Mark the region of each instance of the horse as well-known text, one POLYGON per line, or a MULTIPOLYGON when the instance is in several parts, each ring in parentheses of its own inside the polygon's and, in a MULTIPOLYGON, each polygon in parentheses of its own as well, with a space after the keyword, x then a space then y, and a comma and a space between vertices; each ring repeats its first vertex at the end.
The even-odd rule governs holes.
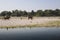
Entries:
POLYGON ((33 17, 32 16, 28 16, 28 20, 31 19, 32 21, 33 17))
POLYGON ((7 20, 5 19, 10 19, 10 16, 5 16, 4 19, 7 20))

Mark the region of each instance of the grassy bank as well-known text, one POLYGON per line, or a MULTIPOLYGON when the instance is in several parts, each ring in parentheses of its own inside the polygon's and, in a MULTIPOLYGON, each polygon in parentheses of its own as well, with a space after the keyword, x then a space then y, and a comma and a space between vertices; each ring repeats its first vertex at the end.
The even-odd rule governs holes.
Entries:
POLYGON ((41 26, 50 27, 60 27, 60 21, 52 21, 42 24, 41 25, 41 26))
POLYGON ((0 27, 1 28, 16 28, 27 27, 60 27, 60 21, 51 21, 41 24, 36 24, 26 25, 22 25, 10 26, 4 26, 0 27))
POLYGON ((28 20, 28 18, 27 17, 23 17, 21 21, 20 17, 13 17, 8 20, 6 20, 0 19, 0 28, 14 28, 27 27, 60 27, 60 17, 34 17, 34 19, 32 20, 28 20))
MULTIPOLYGON (((45 23, 39 24, 35 24, 29 25, 25 25, 25 27, 60 27, 60 21, 50 21, 45 23)), ((23 25, 23 27, 24 27, 24 26, 23 25)))

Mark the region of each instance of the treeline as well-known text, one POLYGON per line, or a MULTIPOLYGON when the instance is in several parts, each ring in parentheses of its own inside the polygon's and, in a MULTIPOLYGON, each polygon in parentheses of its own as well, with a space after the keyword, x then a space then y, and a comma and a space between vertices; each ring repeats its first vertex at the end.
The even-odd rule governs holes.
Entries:
POLYGON ((23 16, 25 17, 30 16, 60 16, 60 9, 57 9, 53 10, 46 10, 42 11, 44 10, 39 10, 35 11, 33 10, 30 12, 18 10, 6 11, 2 11, 0 14, 0 16, 14 16, 18 17, 23 16))

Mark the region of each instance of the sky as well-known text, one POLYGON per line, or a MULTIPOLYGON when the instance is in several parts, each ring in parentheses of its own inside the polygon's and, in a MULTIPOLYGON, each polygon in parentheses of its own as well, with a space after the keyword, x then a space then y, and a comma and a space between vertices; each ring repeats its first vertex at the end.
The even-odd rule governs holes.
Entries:
POLYGON ((6 11, 4 10, 9 11, 18 9, 19 10, 24 10, 28 11, 35 10, 33 11, 39 10, 52 9, 60 9, 60 0, 0 0, 0 11, 6 11))

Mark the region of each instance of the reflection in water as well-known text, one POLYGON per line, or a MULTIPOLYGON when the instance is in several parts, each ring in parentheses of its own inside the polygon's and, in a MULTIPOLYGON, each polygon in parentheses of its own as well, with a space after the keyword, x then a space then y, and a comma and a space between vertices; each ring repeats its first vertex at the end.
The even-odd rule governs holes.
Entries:
POLYGON ((6 29, 8 30, 8 26, 6 29))
POLYGON ((40 27, 33 28, 29 28, 25 27, 27 28, 5 28, 7 29, 3 28, 5 29, 0 29, 0 40, 60 40, 60 28, 38 28, 40 27))
MULTIPOLYGON (((0 28, 1 29, 6 29, 8 31, 10 29, 14 29, 16 27, 10 27, 12 28, 7 27, 5 28, 0 28)), ((27 28, 26 27, 22 27, 20 28, 19 26, 19 29, 23 28, 27 28)), ((32 27, 27 27, 31 30, 32 27)))

